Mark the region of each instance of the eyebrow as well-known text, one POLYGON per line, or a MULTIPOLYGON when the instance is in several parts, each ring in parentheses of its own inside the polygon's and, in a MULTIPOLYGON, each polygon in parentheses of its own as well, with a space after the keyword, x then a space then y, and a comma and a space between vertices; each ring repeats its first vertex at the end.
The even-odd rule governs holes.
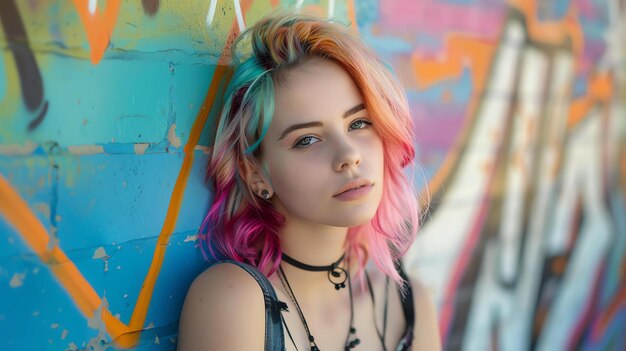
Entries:
MULTIPOLYGON (((299 124, 297 124, 290 126, 283 131, 281 135, 278 139, 279 140, 283 139, 286 135, 295 130, 300 129, 321 126, 323 126, 323 122, 316 121, 314 122, 310 122, 299 124)), ((361 103, 349 109, 344 113, 343 117, 344 119, 352 115, 365 109, 365 104, 361 103)))

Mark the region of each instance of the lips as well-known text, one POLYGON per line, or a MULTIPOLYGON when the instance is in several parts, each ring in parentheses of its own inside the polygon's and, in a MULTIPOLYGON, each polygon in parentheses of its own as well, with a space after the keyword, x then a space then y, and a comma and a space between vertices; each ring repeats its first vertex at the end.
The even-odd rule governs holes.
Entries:
POLYGON ((350 181, 340 188, 339 192, 338 192, 332 196, 335 197, 347 191, 359 188, 365 186, 372 185, 372 182, 364 178, 360 178, 355 180, 350 181))

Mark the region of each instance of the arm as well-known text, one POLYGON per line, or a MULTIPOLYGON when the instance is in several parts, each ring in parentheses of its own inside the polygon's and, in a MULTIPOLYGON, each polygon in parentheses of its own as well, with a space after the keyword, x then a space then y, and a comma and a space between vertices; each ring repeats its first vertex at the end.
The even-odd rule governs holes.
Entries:
POLYGON ((437 312, 434 304, 425 286, 415 279, 410 277, 413 294, 415 309, 415 315, 414 338, 412 348, 413 351, 436 350, 442 350, 441 341, 438 324, 437 312))
POLYGON ((261 351, 264 347, 265 321, 265 306, 262 292, 260 287, 253 277, 239 267, 232 264, 218 264, 211 267, 199 275, 193 282, 186 296, 180 318, 177 350, 182 351, 202 351, 257 350, 261 351))

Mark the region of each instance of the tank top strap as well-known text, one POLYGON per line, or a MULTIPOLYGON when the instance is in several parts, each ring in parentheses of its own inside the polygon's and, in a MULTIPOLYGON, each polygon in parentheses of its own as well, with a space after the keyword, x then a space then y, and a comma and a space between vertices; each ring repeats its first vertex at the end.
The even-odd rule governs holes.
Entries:
POLYGON ((256 268, 248 264, 232 260, 223 260, 216 263, 231 263, 240 267, 250 274, 257 282, 260 286, 263 292, 265 307, 265 337, 264 350, 269 351, 280 350, 285 351, 284 340, 284 333, 282 325, 282 319, 281 310, 286 310, 287 305, 278 299, 275 290, 265 275, 256 268))
POLYGON ((405 282, 404 287, 404 295, 398 286, 398 290, 400 297, 404 316, 406 324, 405 332, 396 350, 399 351, 410 350, 413 340, 414 335, 415 313, 412 288, 409 280, 402 266, 402 260, 395 261, 395 267, 398 273, 405 282))

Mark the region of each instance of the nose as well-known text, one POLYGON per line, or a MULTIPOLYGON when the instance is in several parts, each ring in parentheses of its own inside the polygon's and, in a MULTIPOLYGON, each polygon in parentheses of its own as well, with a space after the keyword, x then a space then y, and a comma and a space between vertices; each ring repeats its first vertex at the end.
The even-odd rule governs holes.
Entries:
POLYGON ((334 167, 335 171, 340 172, 353 167, 360 165, 361 161, 361 154, 355 144, 348 141, 341 141, 336 144, 336 158, 334 162, 334 167))

